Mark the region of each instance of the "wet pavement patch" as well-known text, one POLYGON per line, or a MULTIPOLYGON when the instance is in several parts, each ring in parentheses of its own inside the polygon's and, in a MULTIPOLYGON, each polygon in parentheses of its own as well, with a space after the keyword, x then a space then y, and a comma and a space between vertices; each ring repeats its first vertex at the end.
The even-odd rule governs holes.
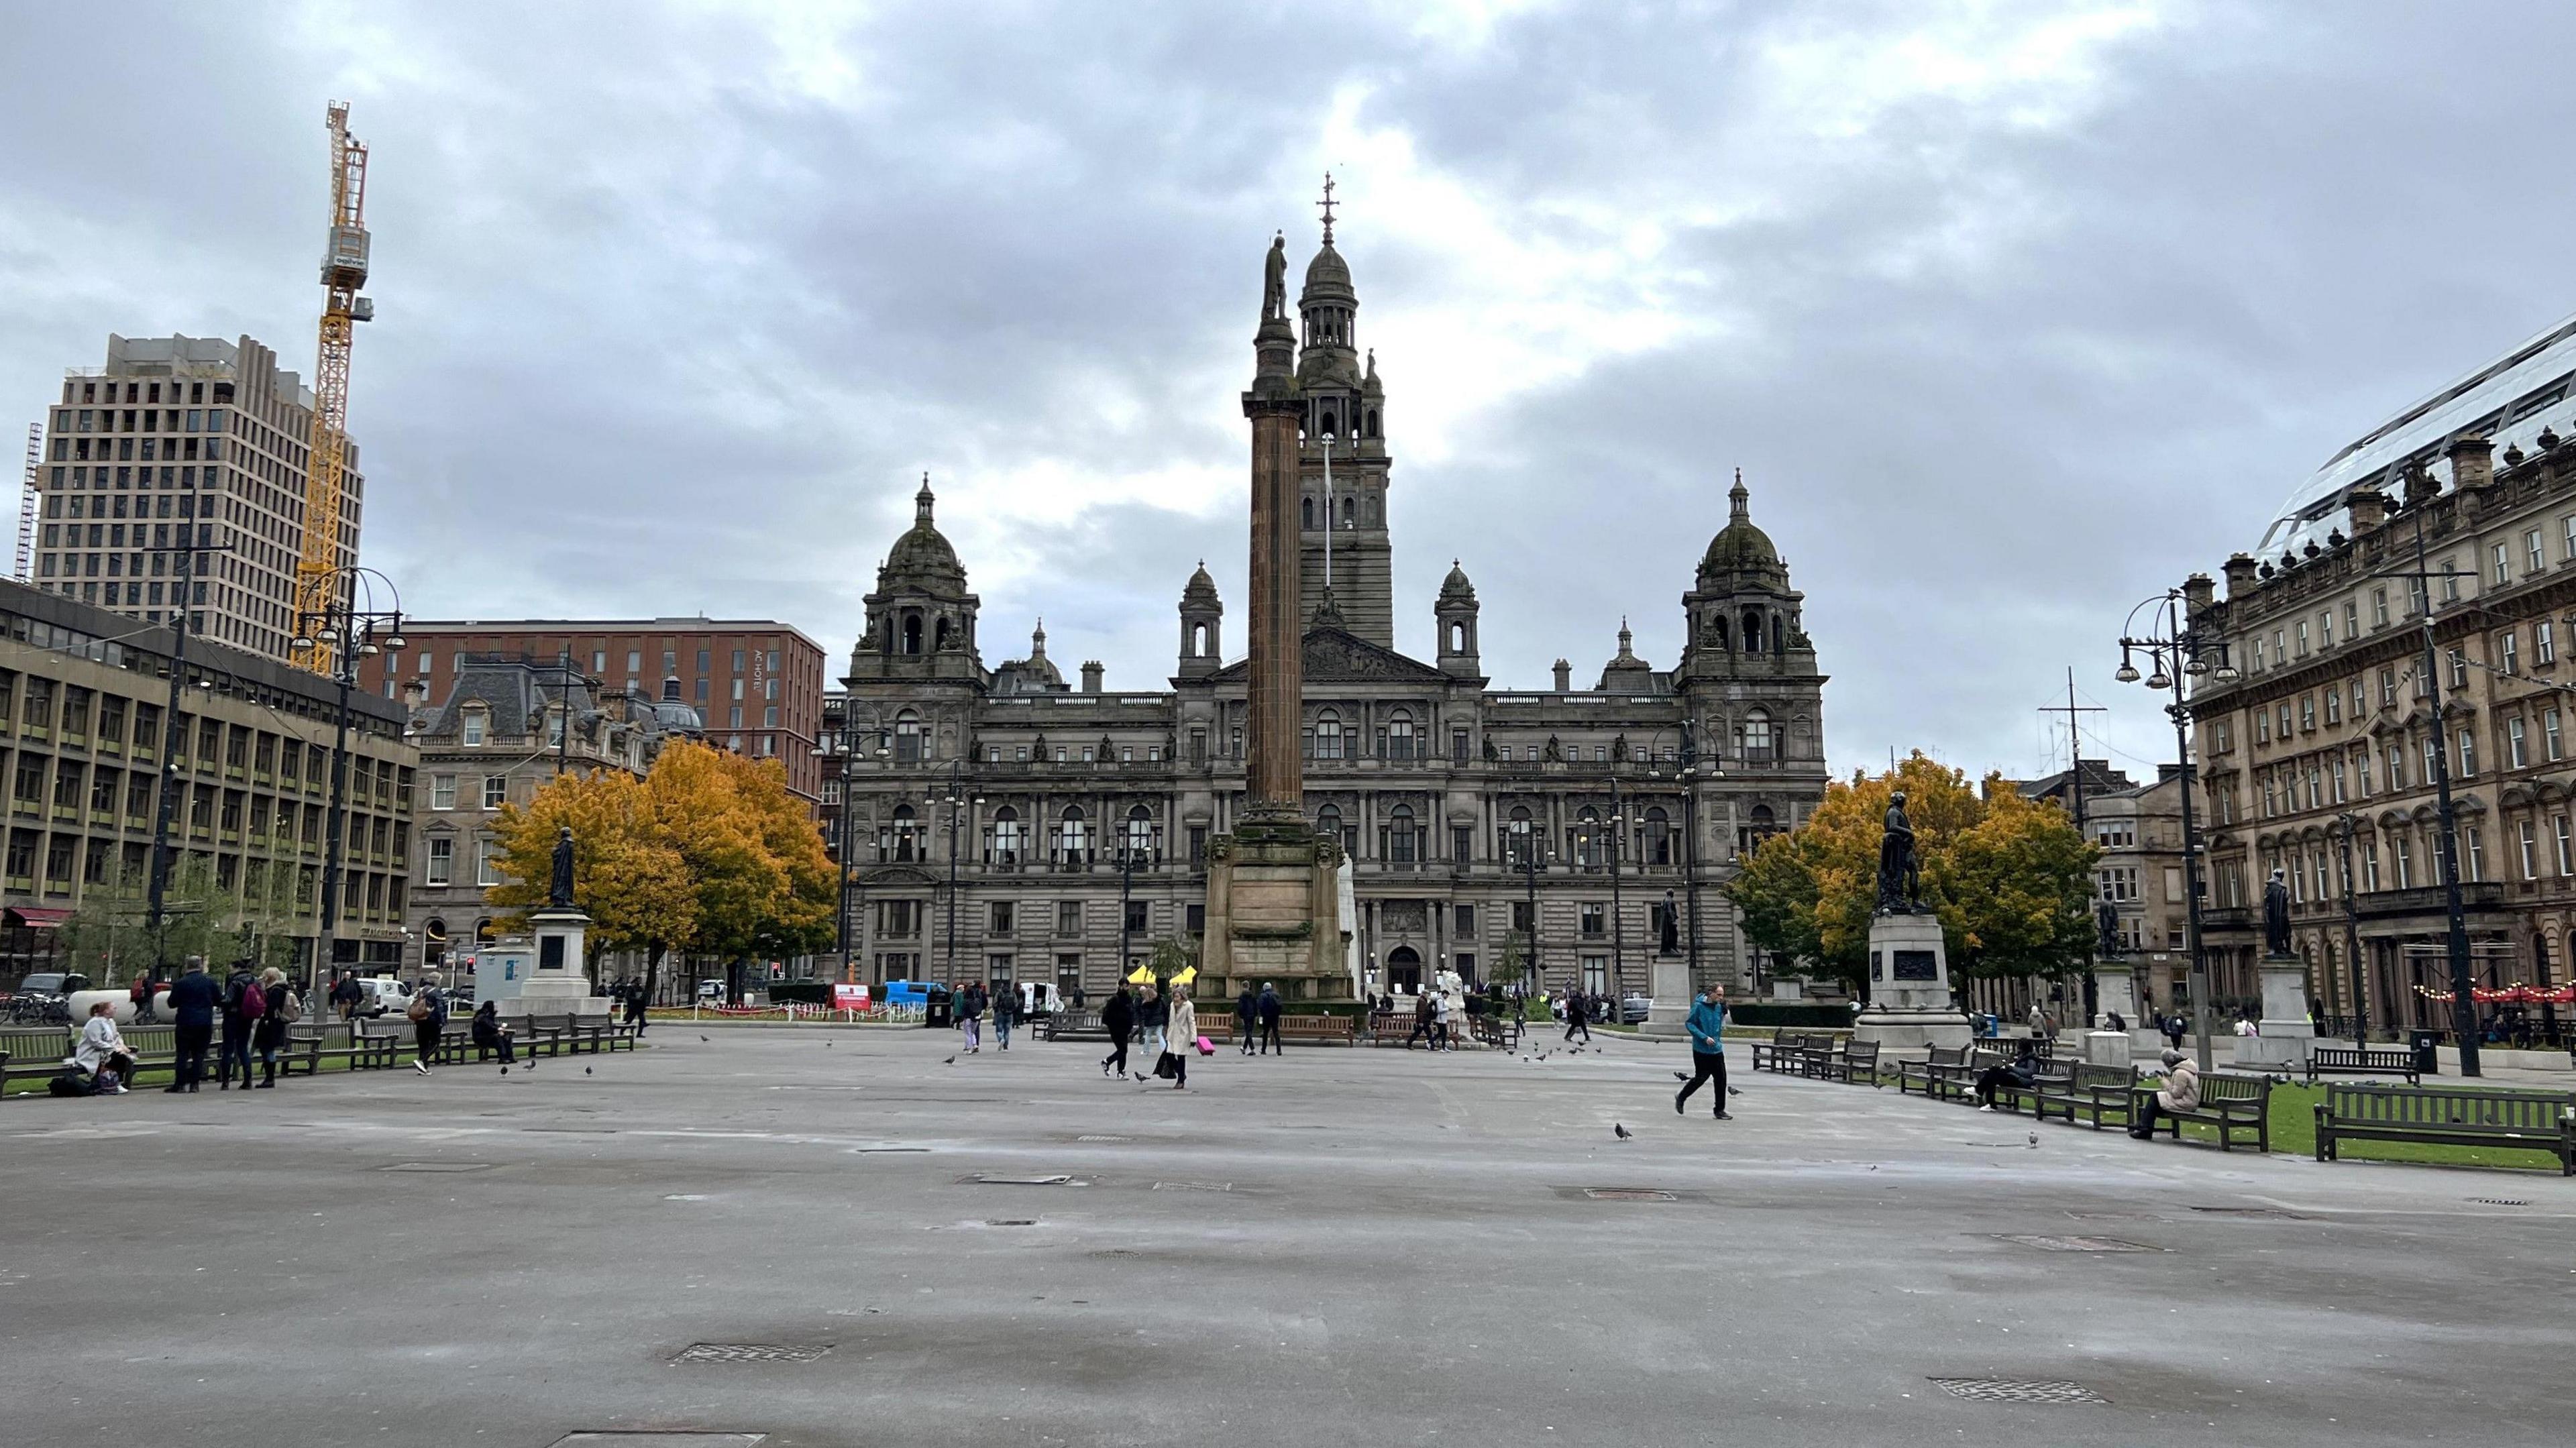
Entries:
POLYGON ((2166 1250, 2159 1247, 2110 1237, 2075 1235, 2021 1234, 1995 1234, 1998 1240, 2050 1252, 2097 1253, 2151 1253, 2166 1250))
POLYGON ((1088 1186, 1089 1182, 1066 1174, 1026 1174, 975 1173, 959 1178, 959 1184, 1012 1185, 1020 1186, 1088 1186))
POLYGON ((412 1173, 465 1173, 490 1169, 495 1164, 482 1162, 405 1162, 381 1166, 371 1169, 383 1172, 412 1173))
POLYGON ((752 1432, 706 1432, 694 1430, 601 1430, 570 1433, 555 1441, 549 1448, 754 1448, 767 1441, 767 1434, 752 1432))

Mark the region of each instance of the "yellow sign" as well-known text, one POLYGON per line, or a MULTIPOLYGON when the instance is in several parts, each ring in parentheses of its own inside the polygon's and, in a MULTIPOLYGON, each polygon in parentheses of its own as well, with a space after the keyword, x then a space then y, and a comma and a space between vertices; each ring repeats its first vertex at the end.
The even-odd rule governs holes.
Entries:
POLYGON ((1197 974, 1195 967, 1191 966, 1171 978, 1171 984, 1185 987, 1193 983, 1197 974))
POLYGON ((1152 980, 1151 972, 1148 968, 1140 966, 1137 970, 1125 978, 1129 984, 1146 984, 1152 980))

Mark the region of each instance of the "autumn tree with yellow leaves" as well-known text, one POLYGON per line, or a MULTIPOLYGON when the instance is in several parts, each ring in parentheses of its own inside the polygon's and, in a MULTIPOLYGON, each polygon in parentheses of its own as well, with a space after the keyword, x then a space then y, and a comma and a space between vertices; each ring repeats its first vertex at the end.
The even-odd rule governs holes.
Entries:
POLYGON ((2029 800, 1993 774, 1980 792, 1959 772, 1916 752, 1891 772, 1829 783, 1824 799, 1802 828, 1768 839, 1746 857, 1726 893, 1744 914, 1747 937, 1800 973, 1837 980, 1866 995, 1868 928, 1876 896, 1876 868, 1890 794, 1903 788, 1916 838, 1925 898, 1943 924, 1952 971, 1959 976, 2052 976, 2081 968, 2094 937, 2089 910, 2093 867, 2099 853, 2054 803, 2029 800))
POLYGON ((726 963, 730 995, 739 999, 742 967, 754 957, 789 957, 825 947, 833 939, 837 881, 820 837, 777 760, 753 760, 697 743, 674 743, 663 750, 644 779, 616 772, 558 776, 523 806, 505 806, 495 824, 506 882, 486 892, 492 905, 523 912, 543 903, 558 829, 573 830, 575 903, 592 916, 590 942, 596 949, 638 952, 647 958, 646 989, 654 989, 663 957, 670 952, 716 957, 726 963))

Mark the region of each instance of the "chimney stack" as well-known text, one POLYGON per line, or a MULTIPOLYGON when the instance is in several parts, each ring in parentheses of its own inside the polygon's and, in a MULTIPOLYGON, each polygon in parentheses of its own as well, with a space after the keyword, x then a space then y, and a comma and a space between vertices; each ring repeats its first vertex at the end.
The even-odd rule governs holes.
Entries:
POLYGON ((2374 487, 2356 490, 2347 498, 2355 538, 2384 526, 2387 514, 2387 498, 2374 487))
POLYGON ((2454 489, 2475 506, 2484 505, 2484 491, 2492 481, 2492 442, 2485 438, 2463 435, 2451 439, 2443 454, 2452 464, 2454 489))
POLYGON ((1560 658, 1553 663, 1553 690, 1560 694, 1570 692, 1570 664, 1565 658, 1560 658))
POLYGON ((2228 587, 2228 595, 2231 601, 2250 596, 2257 583, 2257 564, 2249 555, 2240 552, 2230 556, 2223 567, 2228 587))
POLYGON ((1103 665, 1097 660, 1084 662, 1081 666, 1081 693, 1095 695, 1102 692, 1103 682, 1103 665))

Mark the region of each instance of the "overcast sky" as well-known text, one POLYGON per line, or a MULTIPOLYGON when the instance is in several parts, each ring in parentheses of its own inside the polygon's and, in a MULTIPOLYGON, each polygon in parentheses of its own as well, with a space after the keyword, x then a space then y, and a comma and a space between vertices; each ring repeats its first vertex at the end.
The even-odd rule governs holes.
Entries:
POLYGON ((31 422, 109 335, 257 336, 309 373, 325 200, 324 102, 344 97, 371 152, 376 321, 359 333, 349 414, 370 478, 363 551, 429 617, 707 615, 785 619, 845 658, 875 573, 925 469, 979 594, 986 664, 1019 654, 1041 613, 1059 663, 1104 659, 1111 687, 1159 687, 1174 665, 1180 586, 1204 555, 1242 636, 1247 438, 1239 410, 1268 236, 1283 227, 1302 273, 1322 172, 1340 177, 1340 235, 1388 395, 1398 646, 1428 655, 1431 597, 1454 556, 1479 587, 1485 665, 1499 687, 1542 687, 1560 655, 1589 683, 1627 616, 1655 665, 1675 662, 1684 592, 1739 464, 1794 576, 1825 668, 1827 740, 1838 771, 1918 745, 1969 769, 2060 766, 2066 666, 2115 756, 2169 759, 2172 736, 2141 690, 2111 681, 2122 617, 2136 601, 2251 544, 2303 478, 2353 435, 2568 313, 2576 9, 2535 4, 1517 4, 664 6, 627 4, 17 7, 0 63, 0 400, 31 422))

